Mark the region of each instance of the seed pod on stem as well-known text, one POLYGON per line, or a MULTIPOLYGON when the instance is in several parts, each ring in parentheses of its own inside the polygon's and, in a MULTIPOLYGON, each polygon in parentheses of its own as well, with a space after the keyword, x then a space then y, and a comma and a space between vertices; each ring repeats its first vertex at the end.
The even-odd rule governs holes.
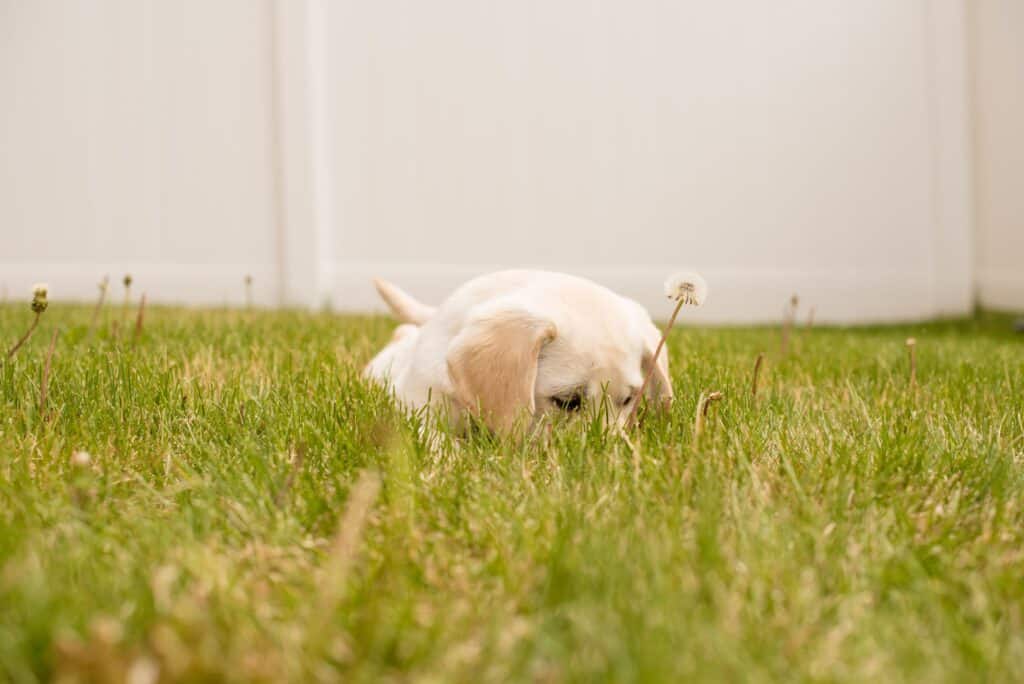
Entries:
POLYGON ((681 271, 670 275, 664 285, 664 292, 668 298, 676 301, 676 305, 656 347, 648 370, 641 385, 625 423, 626 428, 631 427, 634 423, 640 401, 644 395, 657 363, 658 357, 670 331, 681 309, 685 305, 697 307, 701 306, 707 297, 708 289, 707 283, 702 276, 694 272, 681 271))

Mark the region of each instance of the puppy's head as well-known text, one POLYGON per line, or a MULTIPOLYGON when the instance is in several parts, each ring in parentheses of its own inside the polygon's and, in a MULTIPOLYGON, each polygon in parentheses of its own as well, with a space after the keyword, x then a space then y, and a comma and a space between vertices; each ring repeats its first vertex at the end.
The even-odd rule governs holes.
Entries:
POLYGON ((531 307, 519 301, 497 301, 473 312, 451 342, 446 361, 456 400, 462 409, 479 417, 491 430, 506 432, 518 422, 547 412, 573 414, 602 407, 608 409, 613 420, 621 424, 638 397, 644 377, 652 370, 647 395, 663 405, 673 397, 667 362, 667 350, 663 350, 655 364, 653 355, 660 335, 644 309, 635 303, 619 298, 610 306, 588 307, 576 301, 553 311, 550 306, 531 307))

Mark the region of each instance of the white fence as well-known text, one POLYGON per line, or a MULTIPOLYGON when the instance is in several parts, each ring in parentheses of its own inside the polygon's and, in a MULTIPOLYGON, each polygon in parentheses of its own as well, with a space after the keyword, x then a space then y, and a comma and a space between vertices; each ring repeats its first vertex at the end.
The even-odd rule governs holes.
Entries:
POLYGON ((967 13, 967 0, 613 1, 341 0, 0 2, 0 285, 20 294, 35 280, 50 281, 54 298, 90 299, 102 274, 133 273, 139 288, 158 301, 240 303, 249 273, 259 302, 378 309, 368 278, 383 274, 432 302, 472 274, 508 266, 540 266, 589 275, 665 314, 659 284, 668 270, 685 265, 703 271, 713 288, 704 321, 775 320, 793 292, 832 322, 904 319, 968 311, 978 290, 984 302, 1024 308, 1024 280, 1012 264, 1023 259, 1021 193, 1009 191, 1024 163, 1000 146, 1021 152, 1021 139, 1004 100, 1024 114, 1012 38, 1024 35, 1017 4, 984 0, 967 13), (1016 95, 993 99, 1007 79, 1017 79, 1016 95), (972 128, 972 102, 980 110, 981 132, 972 128), (1016 33, 1005 28, 1007 13, 1018 19, 1016 33), (977 43, 985 31, 1000 34, 991 42, 977 43))

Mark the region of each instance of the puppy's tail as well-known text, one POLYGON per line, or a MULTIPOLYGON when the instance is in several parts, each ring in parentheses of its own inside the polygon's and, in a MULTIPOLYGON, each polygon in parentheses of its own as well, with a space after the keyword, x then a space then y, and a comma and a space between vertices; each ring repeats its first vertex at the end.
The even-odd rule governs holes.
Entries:
POLYGON ((436 308, 423 304, 412 297, 393 284, 381 279, 374 279, 373 283, 379 294, 397 318, 402 322, 419 325, 424 323, 436 313, 436 308))

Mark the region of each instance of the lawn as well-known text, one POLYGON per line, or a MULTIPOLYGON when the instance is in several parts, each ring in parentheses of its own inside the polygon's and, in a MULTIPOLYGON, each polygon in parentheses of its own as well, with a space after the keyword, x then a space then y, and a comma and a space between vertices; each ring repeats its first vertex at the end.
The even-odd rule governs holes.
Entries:
MULTIPOLYGON (((563 424, 529 442, 477 436, 433 452, 418 442, 418 418, 400 415, 384 393, 360 380, 359 371, 395 325, 389 319, 286 312, 150 309, 139 340, 117 305, 106 310, 101 328, 90 335, 91 308, 53 305, 26 346, 0 368, 0 680, 178 680, 679 681, 1022 681, 1024 669, 1024 336, 1014 336, 1004 316, 890 328, 797 330, 784 357, 778 328, 677 328, 669 340, 677 399, 668 415, 647 416, 630 444, 588 420, 563 424), (59 326, 44 410, 40 409, 40 375, 54 326, 59 326), (722 391, 696 438, 695 413, 701 392, 722 391), (917 337, 917 388, 910 388, 906 337, 917 337), (751 396, 752 368, 759 351, 767 352, 757 398, 751 396)), ((9 348, 33 317, 26 303, 0 306, 0 340, 9 348)))

